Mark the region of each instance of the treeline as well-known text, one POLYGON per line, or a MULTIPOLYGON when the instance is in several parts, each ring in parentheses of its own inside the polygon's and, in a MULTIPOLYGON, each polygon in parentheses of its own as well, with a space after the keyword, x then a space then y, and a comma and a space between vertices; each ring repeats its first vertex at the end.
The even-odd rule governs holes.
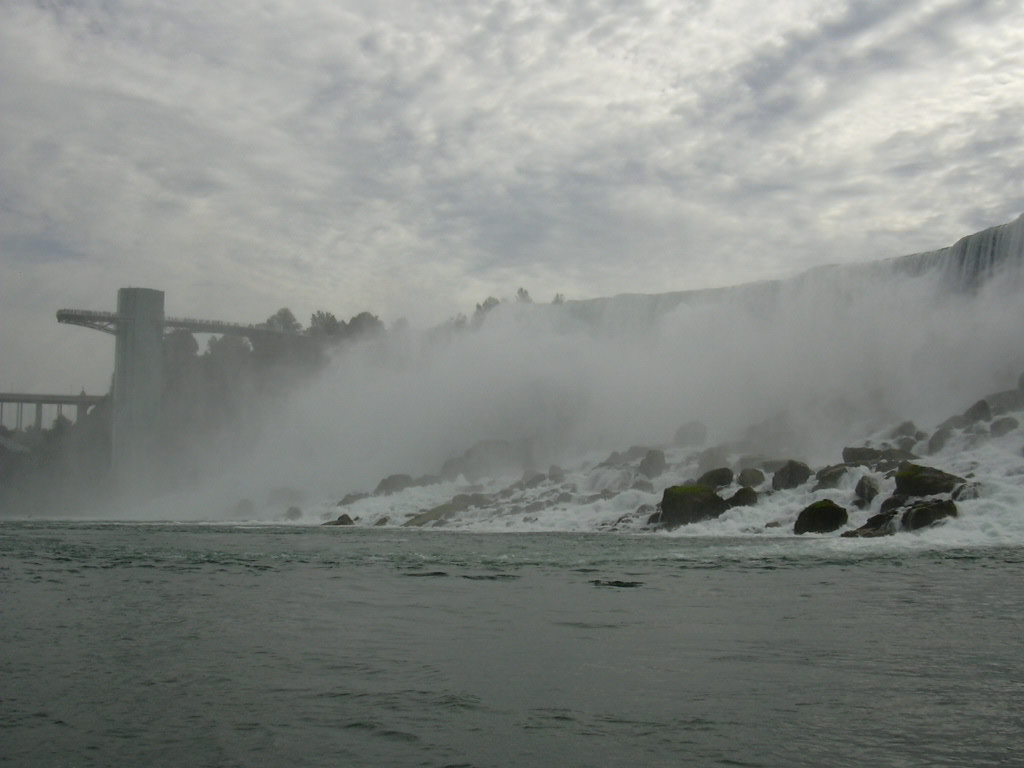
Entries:
MULTIPOLYGON (((386 334, 383 322, 365 310, 345 321, 328 311, 316 310, 304 328, 289 308, 282 308, 257 325, 252 335, 210 335, 203 349, 193 333, 178 329, 163 336, 163 388, 161 413, 154 427, 162 487, 152 489, 158 493, 199 480, 217 469, 218 462, 236 455, 239 447, 255 441, 264 422, 263 412, 328 364, 333 354, 347 344, 386 334)), ((110 467, 112 401, 109 394, 105 402, 95 407, 77 424, 59 416, 50 428, 13 430, 0 426, 0 514, 29 514, 39 511, 72 513, 83 506, 104 506, 115 499, 110 467)), ((513 299, 500 300, 492 296, 477 304, 471 316, 460 314, 426 333, 427 338, 436 341, 480 328, 493 310, 503 303, 533 304, 528 291, 521 287, 513 299)), ((398 321, 393 330, 405 330, 406 323, 398 321)), ((558 293, 551 303, 561 304, 564 298, 558 293)))
MULTIPOLYGON (((363 311, 345 322, 325 310, 313 313, 305 329, 288 308, 282 308, 255 327, 270 333, 210 336, 203 351, 193 333, 175 329, 163 337, 163 391, 159 421, 154 427, 162 487, 153 490, 164 491, 198 479, 215 469, 216 457, 229 455, 259 432, 263 412, 288 391, 326 366, 333 351, 349 343, 384 333, 384 325, 375 315, 363 311)), ((112 405, 109 393, 105 402, 93 408, 78 424, 59 416, 49 428, 12 430, 0 425, 0 514, 73 513, 78 507, 108 504, 114 499, 110 469, 112 405)))

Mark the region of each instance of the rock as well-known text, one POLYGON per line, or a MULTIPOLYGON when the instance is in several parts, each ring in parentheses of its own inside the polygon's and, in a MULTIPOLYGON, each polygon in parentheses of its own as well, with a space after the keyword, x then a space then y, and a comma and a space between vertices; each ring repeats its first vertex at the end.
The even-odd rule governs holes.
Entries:
POLYGON ((902 494, 894 494, 882 502, 880 506, 880 513, 885 514, 906 506, 909 500, 909 496, 902 494))
POLYGON ((816 491, 820 490, 837 488, 847 472, 849 468, 845 465, 833 465, 819 470, 815 475, 816 483, 812 490, 816 491))
POLYGON ((533 489, 548 481, 548 477, 545 473, 525 471, 523 476, 520 482, 523 488, 533 489))
POLYGON ((564 481, 566 477, 565 472, 562 468, 556 465, 550 465, 548 472, 548 479, 554 483, 560 483, 564 481))
POLYGON ((755 506, 758 501, 758 493, 748 486, 741 486, 726 502, 730 508, 749 506, 755 506))
POLYGON ((929 454, 933 455, 941 451, 949 441, 953 433, 953 428, 947 426, 943 426, 938 428, 928 441, 927 449, 929 454))
POLYGON ((412 486, 416 483, 411 476, 407 474, 393 474, 381 480, 374 491, 374 495, 389 495, 400 492, 412 486))
POLYGON ((765 479, 765 475, 761 470, 751 467, 749 467, 741 470, 737 477, 737 482, 742 486, 753 488, 762 484, 765 479))
POLYGON ((484 477, 491 477, 513 472, 521 472, 530 466, 528 446, 524 443, 514 443, 503 440, 485 440, 475 444, 460 456, 448 459, 442 467, 440 475, 446 480, 455 480, 460 474, 472 482, 484 477))
POLYGON ((662 474, 665 470, 667 466, 664 451, 653 449, 648 451, 642 460, 637 471, 649 478, 654 478, 662 474))
POLYGON ((922 439, 918 437, 919 431, 914 422, 909 420, 901 423, 892 429, 888 435, 890 439, 894 439, 902 437, 913 437, 917 439, 922 439))
POLYGON ((664 489, 660 512, 654 514, 649 522, 654 522, 667 528, 673 528, 721 516, 728 508, 727 502, 718 495, 712 486, 695 485, 674 486, 664 489))
POLYGON ((389 521, 389 517, 385 516, 378 519, 374 524, 374 526, 378 527, 387 525, 389 521))
POLYGON ((949 418, 944 421, 937 426, 937 430, 945 430, 962 429, 970 425, 971 422, 964 415, 957 415, 949 418))
POLYGON ((969 423, 975 423, 981 421, 990 421, 992 417, 991 409, 986 399, 981 399, 965 411, 963 415, 964 419, 969 423))
POLYGON ((774 490, 780 490, 796 488, 801 485, 809 479, 812 473, 809 467, 804 463, 794 460, 789 460, 780 468, 774 474, 772 480, 772 486, 774 490))
POLYGON ((1014 389, 988 395, 985 399, 988 403, 991 409, 993 416, 1000 415, 1021 410, 1024 410, 1024 391, 1018 389, 1014 389))
POLYGON ((716 468, 724 466, 728 464, 728 452, 723 446, 716 446, 703 450, 698 457, 698 473, 703 473, 716 468))
POLYGON ((451 503, 446 503, 420 513, 407 520, 403 525, 405 527, 420 527, 430 523, 442 524, 460 510, 451 503))
POLYGON ((914 454, 900 448, 846 447, 842 450, 843 463, 866 466, 874 469, 888 465, 894 466, 900 462, 907 461, 917 458, 914 454))
POLYGON ((302 512, 300 508, 296 506, 290 506, 285 512, 284 517, 288 520, 294 521, 302 518, 302 512))
POLYGON ((990 432, 993 437, 1001 437, 1015 430, 1020 426, 1019 422, 1015 417, 1005 416, 993 421, 990 425, 990 432))
POLYGON ((347 513, 343 513, 337 519, 325 522, 324 526, 351 526, 355 524, 352 518, 347 513))
POLYGON ((949 500, 930 500, 915 503, 903 514, 900 524, 900 530, 912 531, 931 526, 949 517, 956 517, 958 513, 955 503, 949 500))
POLYGON ((913 436, 906 436, 895 439, 895 447, 900 450, 908 454, 911 454, 914 447, 921 438, 917 438, 913 436))
POLYGON ((879 493, 879 486, 877 480, 870 476, 864 475, 858 482, 854 489, 854 493, 858 506, 862 508, 868 506, 879 493))
POLYGON ((897 513, 896 509, 877 514, 871 517, 860 527, 854 530, 846 531, 841 534, 842 537, 851 537, 866 538, 886 536, 895 534, 897 528, 895 520, 897 513))
POLYGON ((943 493, 951 493, 958 484, 965 483, 964 479, 931 467, 905 462, 894 475, 896 483, 896 493, 911 496, 926 496, 943 493))
POLYGON ((846 510, 830 499, 824 499, 810 505, 801 511, 794 526, 794 533, 798 535, 806 533, 829 533, 847 524, 848 520, 848 514, 846 510))
POLYGON ((654 493, 654 485, 648 480, 641 478, 639 478, 634 481, 630 487, 630 490, 635 490, 647 493, 654 493))
POLYGON ((732 470, 728 467, 720 467, 708 471, 702 474, 697 481, 697 485, 706 485, 718 489, 730 485, 733 481, 734 475, 732 470))
POLYGON ((674 437, 674 444, 681 447, 698 446, 703 445, 707 438, 707 430, 704 424, 698 421, 690 421, 680 426, 676 431, 674 437))
POLYGON ((975 482, 968 482, 957 487, 951 495, 952 500, 957 501, 965 501, 980 498, 982 494, 982 484, 975 482))
POLYGON ((347 506, 370 497, 370 494, 365 492, 353 492, 345 495, 335 506, 347 506))

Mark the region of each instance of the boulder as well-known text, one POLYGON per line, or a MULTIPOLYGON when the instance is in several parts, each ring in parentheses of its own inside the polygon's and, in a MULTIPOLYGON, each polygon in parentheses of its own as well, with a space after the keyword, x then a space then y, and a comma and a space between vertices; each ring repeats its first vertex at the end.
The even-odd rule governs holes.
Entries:
POLYGON ((912 437, 916 439, 921 439, 923 437, 914 422, 909 420, 901 423, 888 432, 889 439, 894 439, 904 437, 912 437))
POLYGON ((993 416, 1000 415, 1021 410, 1024 410, 1024 391, 1018 389, 1014 389, 996 393, 986 396, 985 400, 988 402, 993 416))
POLYGON ((837 488, 847 472, 849 468, 845 465, 833 465, 824 468, 815 473, 816 483, 812 490, 816 491, 820 490, 837 488))
POLYGON ((914 503, 911 507, 904 512, 900 522, 900 530, 912 531, 931 526, 950 517, 957 517, 958 512, 955 503, 949 500, 928 500, 914 503))
POLYGON ((899 509, 907 505, 909 498, 906 494, 894 494, 883 501, 880 506, 880 514, 885 514, 899 509))
POLYGON ((890 447, 880 448, 862 446, 860 447, 845 447, 842 452, 843 462, 847 464, 866 466, 873 468, 896 465, 900 462, 914 459, 918 457, 903 449, 890 447))
POLYGON ((707 430, 704 424, 698 421, 690 421, 680 426, 676 431, 674 437, 674 444, 681 447, 698 446, 703 445, 707 438, 707 430))
POLYGON ((337 519, 328 521, 323 524, 326 526, 351 526, 355 524, 352 518, 347 514, 343 512, 337 519))
POLYGON ((862 508, 868 506, 879 493, 879 485, 877 480, 870 476, 864 475, 858 482, 854 490, 857 506, 862 508))
POLYGON ((983 487, 980 483, 974 482, 968 482, 959 486, 952 492, 951 497, 953 501, 966 501, 981 498, 983 487))
POLYGON ((937 426, 937 430, 951 429, 963 429, 971 424, 970 420, 962 415, 955 415, 945 420, 937 426))
POLYGON ((897 513, 896 509, 877 514, 871 517, 860 527, 854 530, 846 531, 841 534, 842 537, 847 537, 868 538, 892 535, 895 533, 897 528, 895 520, 897 513))
POLYGON ((701 474, 710 470, 727 465, 729 456, 727 449, 721 446, 717 446, 702 450, 698 456, 698 466, 697 471, 701 474))
POLYGON ((772 480, 772 486, 774 490, 780 490, 796 488, 801 485, 809 479, 812 473, 810 468, 804 463, 794 460, 789 460, 780 468, 774 474, 772 480))
POLYGON ((379 481, 373 495, 389 495, 400 492, 416 484, 414 480, 409 474, 393 474, 379 481))
POLYGON ((846 510, 830 499, 824 499, 808 506, 800 512, 794 526, 794 533, 799 535, 806 533, 829 533, 847 524, 848 520, 848 514, 846 510))
POLYGON ((719 517, 729 508, 727 502, 718 495, 712 486, 693 484, 666 488, 663 493, 660 512, 654 514, 649 522, 656 523, 668 529, 719 517))
POLYGON ((444 480, 455 480, 460 474, 473 483, 484 477, 491 477, 513 472, 520 472, 529 467, 529 446, 525 443, 515 443, 503 440, 485 440, 475 444, 460 456, 451 458, 444 462, 440 474, 444 480))
POLYGON ((981 399, 965 411, 963 415, 964 419, 969 423, 975 423, 981 421, 990 421, 992 418, 992 412, 988 403, 985 399, 981 399))
POLYGON ((755 506, 758 501, 758 493, 748 486, 741 486, 727 501, 729 508, 748 506, 755 506))
POLYGON ((927 450, 930 455, 934 455, 942 450, 952 436, 953 432, 953 428, 949 426, 940 426, 931 437, 928 442, 927 450))
POLYGON ((720 467, 703 473, 697 480, 697 485, 706 485, 716 488, 721 488, 729 485, 733 482, 734 474, 732 470, 728 467, 720 467))
POLYGON ((352 492, 345 495, 335 506, 347 506, 370 497, 370 494, 365 492, 352 492))
POLYGON ((894 476, 896 483, 896 493, 910 496, 926 496, 944 493, 951 493, 957 485, 966 482, 963 478, 927 466, 904 462, 894 476))
POLYGON ((1019 422, 1016 418, 1009 416, 1004 416, 993 421, 990 425, 990 432, 993 437, 1001 437, 1015 430, 1020 426, 1019 422))
POLYGON ((742 486, 753 488, 762 484, 765 479, 765 474, 761 470, 751 467, 741 469, 737 477, 737 482, 742 486))
POLYGON ((649 478, 654 478, 660 475, 665 471, 667 464, 664 451, 653 449, 648 451, 640 463, 637 471, 649 478))
POLYGON ((430 523, 434 523, 438 525, 444 524, 448 519, 457 513, 460 509, 451 503, 446 503, 428 510, 423 511, 407 520, 403 525, 405 527, 420 527, 430 523))
POLYGON ((647 493, 654 493, 654 486, 652 482, 643 478, 637 478, 630 487, 630 490, 635 490, 647 493))

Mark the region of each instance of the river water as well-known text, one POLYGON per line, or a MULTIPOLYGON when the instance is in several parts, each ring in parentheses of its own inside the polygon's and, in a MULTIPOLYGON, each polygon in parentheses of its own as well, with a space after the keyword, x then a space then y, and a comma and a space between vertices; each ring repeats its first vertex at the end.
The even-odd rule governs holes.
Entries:
POLYGON ((653 534, 493 533, 305 526, 6 521, 2 523, 2 706, 0 763, 13 766, 717 766, 1019 766, 1024 742, 1024 550, 1016 546, 960 548, 927 544, 913 536, 871 541, 830 538, 681 538, 653 534))

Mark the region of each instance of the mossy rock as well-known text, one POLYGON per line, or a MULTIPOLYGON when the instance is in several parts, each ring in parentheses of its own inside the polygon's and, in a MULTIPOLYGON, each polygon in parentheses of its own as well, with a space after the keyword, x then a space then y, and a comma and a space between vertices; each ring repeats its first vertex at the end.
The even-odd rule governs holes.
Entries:
POLYGON ((949 518, 958 516, 958 511, 955 503, 950 500, 931 500, 916 503, 904 512, 900 524, 901 530, 912 531, 933 526, 949 518))
POLYGON ((910 496, 926 496, 952 492, 956 486, 965 482, 963 478, 927 466, 904 462, 894 475, 897 494, 902 494, 910 496))
POLYGON ((734 474, 731 468, 727 467, 719 467, 703 473, 697 480, 698 485, 710 486, 714 488, 721 488, 729 485, 733 482, 734 474))
POLYGON ((796 488, 801 485, 809 479, 812 473, 811 469, 804 463, 794 460, 789 460, 773 474, 772 486, 774 490, 783 490, 796 488))
POLYGON ((717 494, 715 487, 699 484, 680 485, 665 488, 661 504, 661 511, 651 518, 663 527, 672 528, 719 517, 728 509, 728 503, 717 494))

